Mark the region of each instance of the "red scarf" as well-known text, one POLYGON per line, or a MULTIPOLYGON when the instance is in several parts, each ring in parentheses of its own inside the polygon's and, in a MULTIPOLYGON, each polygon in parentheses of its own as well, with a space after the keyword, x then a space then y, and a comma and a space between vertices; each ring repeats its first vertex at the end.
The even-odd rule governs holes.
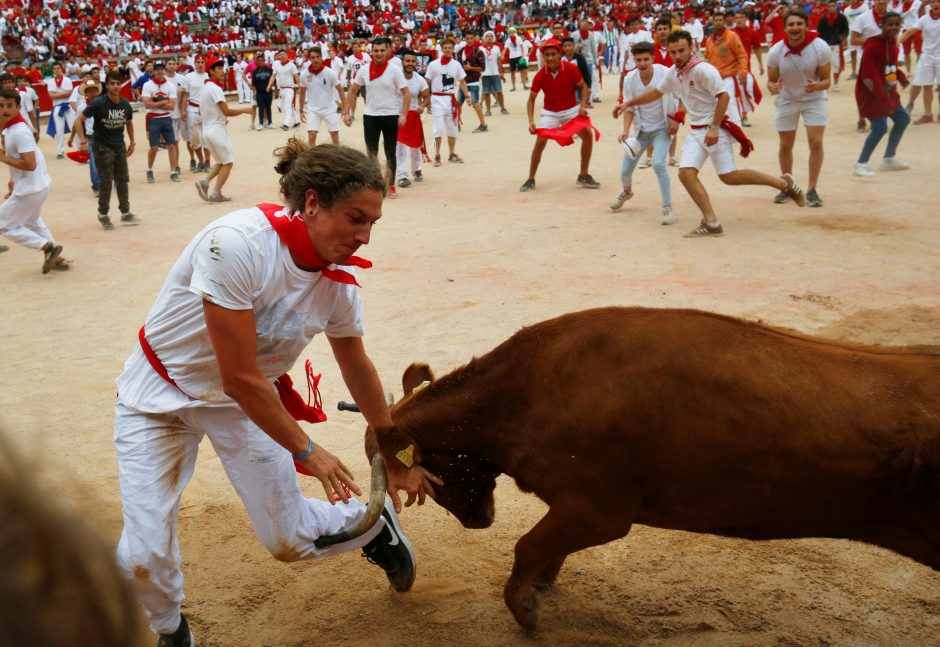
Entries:
POLYGON ((386 69, 388 65, 388 60, 384 63, 380 65, 377 65, 374 60, 370 62, 369 71, 369 80, 373 81, 382 76, 386 69))
POLYGON ((21 113, 17 113, 13 118, 9 120, 5 126, 3 126, 2 130, 5 131, 15 124, 19 123, 23 123, 29 125, 27 121, 23 117, 21 113))
POLYGON ((311 74, 316 75, 323 71, 323 70, 325 66, 321 64, 321 66, 318 70, 314 70, 313 67, 312 63, 308 66, 308 70, 311 74))
POLYGON ((813 32, 807 32, 803 42, 796 46, 791 46, 788 39, 784 40, 788 51, 784 55, 785 58, 791 55, 801 55, 801 52, 811 43, 817 38, 817 34, 813 32))
POLYGON ((206 84, 213 83, 217 85, 218 87, 224 91, 224 86, 219 82, 212 79, 205 79, 207 80, 203 83, 206 84))
POLYGON ((511 37, 510 35, 510 41, 515 45, 517 41, 517 37, 516 35, 512 35, 511 37))
POLYGON ((354 57, 359 60, 363 60, 363 56, 362 52, 358 52, 353 54, 354 57))
MULTIPOLYGON (((286 207, 273 204, 260 204, 256 206, 263 212, 283 243, 287 246, 295 260, 306 268, 321 272, 323 276, 338 283, 359 285, 352 274, 343 270, 331 269, 320 258, 311 240, 303 218, 299 212, 293 212, 286 207)), ((356 256, 350 256, 344 264, 367 269, 373 265, 370 261, 356 256)))
POLYGON ((55 81, 57 89, 61 89, 61 86, 63 81, 65 77, 64 76, 60 79, 52 79, 55 81))
POLYGON ((906 12, 909 11, 913 4, 913 0, 909 0, 909 1, 902 3, 902 12, 906 12))
POLYGON ((705 62, 703 59, 693 53, 690 56, 685 65, 681 69, 677 70, 677 79, 681 79, 684 75, 686 75, 697 65, 705 62))
POLYGON ((445 66, 449 64, 453 59, 449 57, 445 56, 442 55, 441 59, 440 60, 442 66, 445 66))
POLYGON ((873 17, 875 21, 876 25, 881 26, 882 19, 883 17, 878 14, 878 13, 873 6, 871 10, 872 11, 873 17))
POLYGON ((579 29, 579 33, 581 38, 585 40, 587 40, 589 36, 589 31, 586 29, 579 29))

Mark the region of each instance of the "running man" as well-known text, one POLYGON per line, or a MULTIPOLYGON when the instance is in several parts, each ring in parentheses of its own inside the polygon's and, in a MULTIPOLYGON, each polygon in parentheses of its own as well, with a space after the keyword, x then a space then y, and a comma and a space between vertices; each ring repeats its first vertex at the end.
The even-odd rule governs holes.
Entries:
POLYGON ((148 152, 146 178, 149 184, 155 182, 153 167, 161 142, 165 142, 168 154, 171 172, 170 179, 174 182, 180 182, 178 163, 179 152, 172 119, 173 107, 178 104, 177 84, 166 78, 166 65, 161 59, 153 64, 153 77, 142 85, 141 98, 146 110, 146 123, 149 147, 148 152))
POLYGON ((339 133, 340 119, 336 112, 335 93, 342 99, 344 95, 339 79, 332 69, 323 64, 322 50, 318 46, 310 49, 310 63, 300 74, 300 93, 299 97, 300 119, 307 123, 308 144, 315 147, 321 124, 326 124, 333 144, 339 144, 339 133))
POLYGON ((294 102, 296 88, 299 82, 299 70, 293 61, 289 61, 286 51, 280 50, 272 67, 273 71, 273 77, 269 82, 268 93, 275 84, 279 92, 279 104, 283 112, 284 118, 281 129, 285 131, 300 124, 300 117, 295 113, 294 102))
MULTIPOLYGON (((736 169, 732 138, 741 143, 743 156, 749 155, 752 145, 741 128, 729 119, 726 113, 732 98, 717 69, 692 53, 693 39, 687 31, 677 31, 669 36, 670 55, 675 63, 657 87, 613 109, 616 118, 627 108, 652 102, 666 94, 673 93, 681 100, 690 119, 692 129, 685 139, 681 153, 679 176, 681 182, 702 213, 701 224, 684 236, 689 237, 714 237, 723 235, 723 230, 699 175, 705 160, 710 158, 721 181, 729 185, 765 185, 787 192, 797 205, 804 206, 806 201, 802 190, 790 174, 775 178, 762 172, 736 169)), ((673 115, 670 131, 684 121, 684 115, 673 115)))
POLYGON ((468 105, 473 107, 473 101, 465 81, 466 73, 460 63, 453 58, 454 42, 447 38, 442 44, 442 56, 429 63, 425 76, 430 88, 433 123, 433 135, 435 142, 434 166, 440 166, 442 137, 446 134, 449 153, 448 162, 463 163, 463 159, 456 153, 456 143, 458 135, 459 113, 459 106, 457 98, 457 89, 464 93, 468 105))
POLYGON ((56 143, 56 159, 64 159, 65 143, 65 136, 70 130, 70 122, 73 118, 69 101, 73 88, 73 82, 64 75, 64 68, 62 62, 53 63, 53 77, 44 80, 52 103, 52 112, 48 121, 47 134, 53 137, 56 143))
MULTIPOLYGON (((793 150, 799 121, 802 116, 810 151, 808 188, 805 200, 810 207, 821 207, 823 203, 816 189, 824 158, 823 140, 825 129, 828 124, 828 102, 827 91, 831 82, 832 54, 827 42, 809 31, 808 18, 802 8, 792 8, 784 17, 785 39, 772 46, 767 57, 769 90, 776 96, 773 122, 779 136, 779 148, 778 155, 781 172, 789 176, 793 170, 793 150)), ((786 203, 791 197, 782 190, 773 200, 778 204, 786 203)))

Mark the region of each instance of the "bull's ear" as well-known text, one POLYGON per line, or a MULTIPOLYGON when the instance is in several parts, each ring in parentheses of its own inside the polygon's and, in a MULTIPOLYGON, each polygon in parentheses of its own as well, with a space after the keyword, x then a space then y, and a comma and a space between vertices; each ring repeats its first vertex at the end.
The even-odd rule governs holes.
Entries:
POLYGON ((402 378, 403 391, 406 396, 412 392, 415 388, 426 382, 433 382, 435 378, 428 364, 424 363, 412 363, 405 371, 402 378))

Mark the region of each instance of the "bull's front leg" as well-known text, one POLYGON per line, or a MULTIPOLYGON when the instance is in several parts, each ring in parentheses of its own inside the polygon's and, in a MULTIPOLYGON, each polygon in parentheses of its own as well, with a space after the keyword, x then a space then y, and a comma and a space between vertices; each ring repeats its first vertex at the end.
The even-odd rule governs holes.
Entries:
POLYGON ((589 500, 578 500, 562 504, 556 503, 536 525, 518 541, 515 547, 515 561, 504 591, 504 600, 519 624, 530 631, 538 626, 538 590, 543 590, 552 584, 566 557, 570 554, 588 547, 605 543, 624 536, 628 533, 637 507, 632 506, 616 515, 593 508, 589 500))

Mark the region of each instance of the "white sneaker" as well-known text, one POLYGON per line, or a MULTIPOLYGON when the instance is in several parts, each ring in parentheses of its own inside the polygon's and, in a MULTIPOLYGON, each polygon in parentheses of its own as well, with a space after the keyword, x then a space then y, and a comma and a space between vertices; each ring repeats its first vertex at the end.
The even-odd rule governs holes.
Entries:
POLYGON ((626 201, 633 197, 632 189, 628 188, 623 189, 617 196, 610 204, 610 208, 615 211, 620 209, 626 201))
POLYGON ((861 177, 875 177, 877 174, 873 171, 868 163, 860 163, 856 162, 854 166, 853 175, 861 177))
POLYGON ((644 168, 643 169, 652 167, 652 163, 653 163, 651 158, 647 157, 640 165, 640 168, 644 168))
POLYGON ((836 84, 834 84, 832 89, 833 89, 834 92, 840 92, 840 88, 837 82, 836 84))
POLYGON ((882 160, 880 167, 880 171, 901 171, 910 169, 910 165, 896 157, 887 157, 882 160))
POLYGON ((677 215, 671 206, 664 206, 662 209, 662 216, 661 225, 669 225, 674 224, 677 220, 677 215))

